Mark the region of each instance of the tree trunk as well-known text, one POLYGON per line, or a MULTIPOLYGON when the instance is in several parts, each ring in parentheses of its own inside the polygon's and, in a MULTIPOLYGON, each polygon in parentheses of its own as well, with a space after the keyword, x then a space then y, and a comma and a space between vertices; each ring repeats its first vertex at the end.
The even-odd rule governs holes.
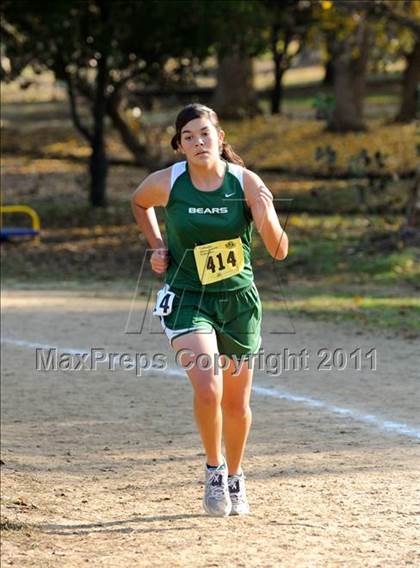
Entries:
POLYGON ((284 91, 282 81, 284 71, 281 67, 281 56, 279 60, 275 60, 275 80, 272 94, 271 107, 271 114, 281 114, 282 110, 283 95, 284 91))
POLYGON ((253 83, 253 63, 251 57, 240 52, 238 48, 234 48, 232 52, 219 56, 219 62, 217 74, 217 86, 213 97, 212 104, 219 115, 224 118, 237 119, 249 116, 253 116, 258 113, 257 98, 253 83))
POLYGON ((415 178, 413 185, 411 189, 410 196, 407 205, 407 209, 405 227, 420 229, 420 166, 417 167, 415 178))
POLYGON ((325 72, 322 84, 326 87, 330 87, 334 86, 335 76, 334 49, 335 35, 327 32, 326 35, 326 51, 327 53, 325 65, 325 72))
POLYGON ((107 159, 103 141, 95 138, 92 147, 92 152, 90 157, 89 166, 90 174, 91 178, 90 182, 90 202, 93 207, 102 207, 106 206, 106 185, 108 169, 107 159))
POLYGON ((419 113, 420 100, 420 37, 418 37, 414 46, 413 50, 406 58, 407 62, 403 78, 401 106, 398 114, 395 119, 396 122, 409 122, 416 119, 419 113))
POLYGON ((271 114, 281 114, 281 110, 283 95, 282 79, 285 71, 283 64, 284 57, 287 52, 288 43, 288 39, 285 40, 285 45, 283 53, 278 51, 277 44, 279 39, 280 27, 275 23, 272 28, 272 34, 271 43, 274 66, 274 84, 271 99, 271 114))
POLYGON ((325 72, 323 80, 323 86, 328 87, 329 87, 333 86, 335 79, 335 65, 333 60, 330 56, 326 61, 325 66, 325 72))
POLYGON ((355 35, 356 45, 348 38, 339 44, 334 61, 335 74, 334 83, 335 107, 328 125, 328 130, 337 132, 358 131, 366 129, 363 119, 363 102, 365 90, 368 53, 370 32, 367 23, 362 20, 355 35), (358 51, 355 57, 353 52, 358 51))
POLYGON ((93 134, 91 144, 92 151, 89 165, 91 178, 90 191, 90 201, 92 206, 106 206, 106 184, 108 168, 105 146, 104 132, 106 108, 106 95, 105 95, 107 80, 107 66, 106 55, 103 53, 98 62, 98 71, 97 71, 95 95, 93 105, 93 116, 94 120, 93 129, 93 134))

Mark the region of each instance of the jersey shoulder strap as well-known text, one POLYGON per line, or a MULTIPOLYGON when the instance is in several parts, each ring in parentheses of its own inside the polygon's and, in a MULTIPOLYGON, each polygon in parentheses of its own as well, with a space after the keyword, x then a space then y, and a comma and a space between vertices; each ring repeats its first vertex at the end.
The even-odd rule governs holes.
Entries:
POLYGON ((243 176, 244 168, 240 165, 229 162, 227 162, 228 171, 237 178, 239 182, 242 189, 243 191, 244 187, 243 180, 243 176))
POLYGON ((180 161, 182 162, 177 162, 172 166, 171 171, 171 183, 170 188, 172 189, 175 183, 179 176, 181 176, 186 170, 186 161, 180 161))

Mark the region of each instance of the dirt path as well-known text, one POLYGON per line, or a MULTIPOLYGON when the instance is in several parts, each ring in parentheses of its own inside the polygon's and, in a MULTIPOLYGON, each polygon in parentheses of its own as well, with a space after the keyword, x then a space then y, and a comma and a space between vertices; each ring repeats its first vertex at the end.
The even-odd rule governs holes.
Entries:
POLYGON ((291 370, 274 377, 257 369, 252 403, 253 424, 244 465, 252 514, 244 518, 215 519, 204 516, 201 505, 204 457, 192 417, 192 394, 187 378, 178 373, 164 336, 159 333, 124 334, 130 300, 65 293, 6 291, 3 302, 2 464, 3 566, 66 567, 92 565, 101 567, 164 566, 299 566, 415 566, 420 564, 419 492, 420 448, 418 357, 414 341, 387 338, 301 320, 287 323, 266 312, 264 323, 264 353, 306 352, 306 369, 291 370), (35 344, 87 351, 92 347, 103 348, 105 352, 160 353, 168 355, 169 372, 150 370, 137 377, 134 371, 106 370, 104 364, 95 371, 36 372, 35 344), (319 371, 321 348, 344 350, 353 368, 319 371), (355 370, 350 354, 360 347, 362 371, 355 370), (366 353, 376 348, 376 372, 366 353), (295 330, 296 334, 273 334, 278 329, 295 330))

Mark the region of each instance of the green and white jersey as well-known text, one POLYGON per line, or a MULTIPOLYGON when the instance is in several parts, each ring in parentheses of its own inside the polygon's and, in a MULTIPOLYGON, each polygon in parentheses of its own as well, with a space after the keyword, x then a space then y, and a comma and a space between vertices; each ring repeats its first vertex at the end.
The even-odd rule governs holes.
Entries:
POLYGON ((253 281, 253 273, 251 263, 252 214, 246 202, 243 187, 243 167, 227 162, 225 175, 222 184, 218 189, 209 191, 198 190, 193 184, 188 169, 188 163, 184 161, 172 165, 170 196, 165 210, 165 219, 167 242, 170 258, 170 262, 166 275, 165 282, 174 288, 198 291, 204 288, 209 292, 223 292, 237 290, 251 285, 253 281), (219 281, 204 285, 200 281, 193 250, 194 246, 241 237, 244 256, 244 267, 239 273, 219 281))

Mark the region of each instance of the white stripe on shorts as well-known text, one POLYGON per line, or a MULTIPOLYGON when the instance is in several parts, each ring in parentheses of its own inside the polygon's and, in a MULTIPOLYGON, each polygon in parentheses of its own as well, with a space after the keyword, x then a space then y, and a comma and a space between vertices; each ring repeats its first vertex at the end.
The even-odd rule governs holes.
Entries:
POLYGON ((162 316, 160 316, 160 320, 164 331, 167 336, 172 348, 172 343, 175 338, 186 333, 196 331, 200 331, 210 333, 214 331, 213 327, 211 331, 205 327, 195 327, 179 329, 174 330, 167 327, 164 322, 162 316))

